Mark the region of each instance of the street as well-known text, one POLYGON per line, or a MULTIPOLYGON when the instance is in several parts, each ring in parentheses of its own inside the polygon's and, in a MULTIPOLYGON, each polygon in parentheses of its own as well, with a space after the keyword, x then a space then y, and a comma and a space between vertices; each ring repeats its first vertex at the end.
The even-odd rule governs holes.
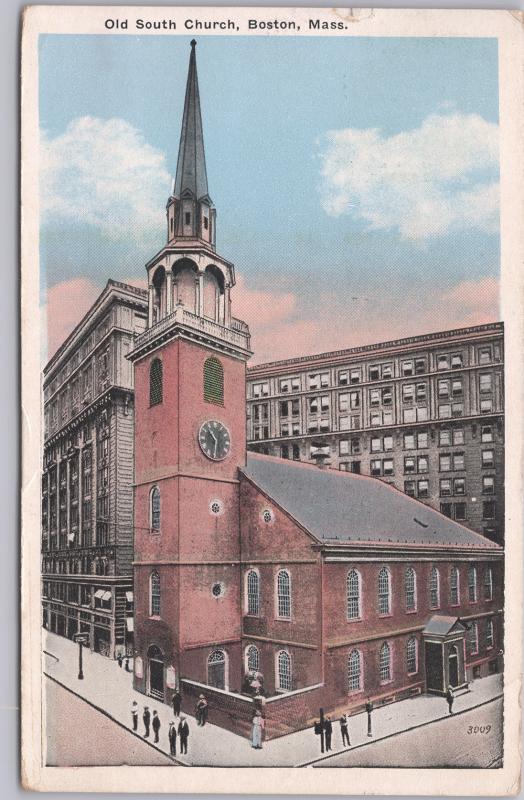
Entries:
POLYGON ((164 755, 151 746, 50 679, 45 678, 45 693, 48 710, 47 719, 47 765, 67 767, 74 766, 117 766, 127 764, 135 766, 175 766, 169 757, 164 755))
POLYGON ((502 738, 502 700, 498 699, 481 707, 433 723, 422 728, 418 728, 375 743, 371 746, 360 747, 316 764, 315 767, 419 767, 461 767, 472 768, 501 766, 502 738))

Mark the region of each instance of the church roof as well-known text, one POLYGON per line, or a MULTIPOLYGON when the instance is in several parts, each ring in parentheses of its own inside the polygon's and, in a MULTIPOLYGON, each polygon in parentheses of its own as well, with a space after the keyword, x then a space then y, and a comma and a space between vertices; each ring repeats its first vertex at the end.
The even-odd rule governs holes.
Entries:
POLYGON ((502 552, 499 545, 459 524, 426 505, 378 479, 329 469, 321 469, 317 466, 248 452, 246 467, 241 469, 243 474, 320 542, 330 544, 369 542, 380 544, 436 545, 478 548, 502 552))
POLYGON ((208 189, 203 136, 203 132, 196 61, 196 43, 194 39, 191 43, 191 50, 185 97, 183 117, 175 182, 173 193, 175 197, 180 198, 184 192, 189 191, 198 200, 208 196, 208 189))

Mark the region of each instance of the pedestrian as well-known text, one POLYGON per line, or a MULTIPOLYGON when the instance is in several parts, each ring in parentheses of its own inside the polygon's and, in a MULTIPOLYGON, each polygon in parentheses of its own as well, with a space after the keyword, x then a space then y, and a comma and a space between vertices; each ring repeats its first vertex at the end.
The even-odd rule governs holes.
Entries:
POLYGON ((174 722, 170 722, 168 735, 170 746, 170 753, 172 756, 176 756, 176 741, 177 733, 176 726, 174 722))
POLYGON ((263 733, 265 725, 265 721, 260 711, 258 709, 253 717, 252 726, 252 741, 251 746, 255 749, 262 749, 262 741, 263 733))
POLYGON ((348 719, 345 713, 340 717, 340 725, 342 741, 342 746, 351 746, 350 741, 348 727, 348 719))
POLYGON ((148 738, 150 731, 150 723, 151 717, 149 707, 145 705, 144 709, 143 716, 144 729, 145 728, 144 738, 148 738))
POLYGON ((118 664, 120 668, 122 668, 123 660, 122 654, 120 653, 118 653, 117 658, 118 664))
POLYGON ((324 753, 324 727, 322 719, 321 719, 314 723, 314 734, 320 736, 321 752, 324 753))
POLYGON ((453 690, 451 686, 449 686, 446 693, 446 699, 448 704, 449 714, 453 714, 453 710, 452 709, 454 701, 454 694, 453 690))
POLYGON ((180 742, 180 750, 181 754, 187 754, 187 750, 189 733, 189 727, 185 716, 181 716, 180 721, 178 728, 178 734, 180 742))
POLYGON ((325 718, 324 725, 325 741, 326 751, 331 751, 332 727, 332 723, 329 716, 325 718))
POLYGON ((125 670, 126 672, 130 672, 130 670, 129 657, 126 657, 125 662, 125 670))
POLYGON ((131 710, 133 727, 133 731, 137 732, 138 728, 138 704, 136 700, 132 701, 131 710))
POLYGON ((175 717, 179 717, 180 715, 182 698, 180 692, 176 689, 172 697, 172 701, 173 713, 175 717))
POLYGON ((155 744, 159 742, 159 730, 161 726, 161 723, 156 710, 153 711, 152 725, 155 736, 154 740, 155 744))
POLYGON ((367 736, 370 737, 372 736, 372 726, 371 717, 373 709, 373 704, 369 696, 366 703, 365 708, 367 715, 367 736))
POLYGON ((206 699, 204 695, 200 693, 196 708, 196 715, 197 721, 199 726, 204 726, 207 720, 208 712, 208 704, 206 699))

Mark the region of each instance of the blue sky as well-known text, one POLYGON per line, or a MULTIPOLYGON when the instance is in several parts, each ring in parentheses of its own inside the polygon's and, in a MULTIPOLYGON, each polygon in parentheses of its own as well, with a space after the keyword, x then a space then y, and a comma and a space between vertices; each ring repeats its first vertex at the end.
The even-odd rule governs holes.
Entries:
MULTIPOLYGON (((317 350, 415 333, 497 317, 496 283, 499 271, 498 199, 498 101, 497 40, 334 37, 198 37, 197 56, 210 193, 218 210, 217 248, 237 266, 240 311, 255 314, 261 297, 282 311, 258 325, 261 358, 286 355, 281 342, 292 330, 301 330, 304 346, 317 350)), ((175 170, 191 36, 46 36, 40 40, 40 123, 43 136, 41 255, 44 293, 76 279, 101 288, 108 277, 126 280, 144 278, 143 264, 164 242, 164 205, 175 170)))

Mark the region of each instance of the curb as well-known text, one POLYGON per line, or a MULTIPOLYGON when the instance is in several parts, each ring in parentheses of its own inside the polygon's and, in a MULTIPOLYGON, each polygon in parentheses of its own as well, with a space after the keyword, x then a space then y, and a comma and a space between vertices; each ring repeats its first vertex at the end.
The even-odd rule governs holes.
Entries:
POLYGON ((152 742, 145 739, 140 735, 115 718, 109 713, 66 685, 56 678, 44 671, 43 675, 60 686, 73 695, 80 699, 91 707, 134 736, 144 743, 151 747, 164 756, 171 759, 178 766, 188 767, 192 766, 186 762, 182 761, 177 757, 173 757, 152 742))
POLYGON ((439 721, 462 715, 474 709, 479 708, 504 697, 502 693, 468 708, 453 713, 452 715, 446 714, 428 721, 413 725, 407 728, 390 733, 370 741, 365 741, 357 745, 347 748, 304 762, 294 765, 299 768, 311 766, 318 763, 374 744, 397 736, 410 731, 425 727, 439 721))

